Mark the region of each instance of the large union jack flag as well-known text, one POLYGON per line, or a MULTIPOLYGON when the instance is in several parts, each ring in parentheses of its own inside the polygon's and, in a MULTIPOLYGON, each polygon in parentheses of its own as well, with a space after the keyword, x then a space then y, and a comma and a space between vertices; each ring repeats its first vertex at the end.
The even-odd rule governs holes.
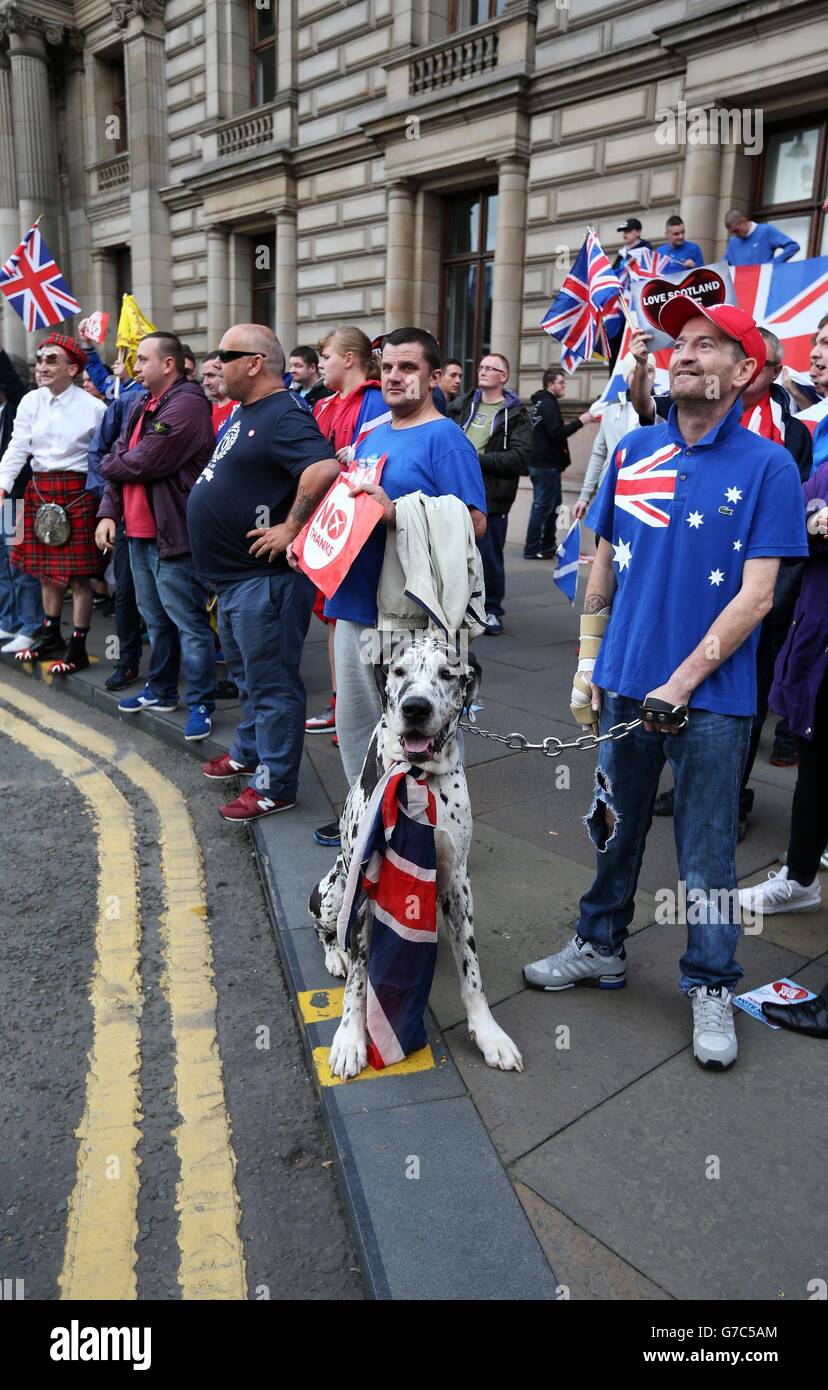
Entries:
POLYGON ((590 229, 572 268, 567 275, 556 298, 540 326, 547 333, 559 339, 563 346, 561 361, 567 371, 573 371, 579 360, 589 361, 593 353, 598 325, 603 320, 605 334, 614 337, 624 322, 620 312, 612 313, 620 299, 621 285, 594 231, 590 229))
POLYGON ((629 464, 624 463, 626 450, 618 449, 616 457, 617 476, 615 494, 615 506, 651 527, 665 527, 669 525, 669 513, 659 503, 670 503, 675 493, 677 470, 662 467, 681 452, 679 446, 673 443, 661 446, 653 453, 629 464))
POLYGON ((23 321, 27 331, 32 332, 55 325, 80 311, 80 304, 72 295, 68 285, 44 241, 36 222, 29 230, 20 245, 0 268, 0 290, 23 321))
POLYGON ((828 255, 796 261, 750 266, 736 266, 731 271, 737 300, 740 306, 752 315, 757 324, 774 332, 783 344, 785 366, 807 373, 812 341, 818 322, 828 311, 828 255))

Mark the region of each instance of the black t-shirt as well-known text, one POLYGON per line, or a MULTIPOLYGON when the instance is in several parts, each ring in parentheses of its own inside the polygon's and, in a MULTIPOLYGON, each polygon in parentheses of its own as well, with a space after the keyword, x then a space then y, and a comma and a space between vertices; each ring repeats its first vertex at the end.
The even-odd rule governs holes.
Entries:
POLYGON ((272 563, 250 556, 249 549, 253 541, 246 533, 258 526, 279 524, 285 520, 294 500, 298 476, 311 464, 334 455, 308 408, 291 391, 282 390, 235 411, 210 460, 190 492, 187 519, 195 568, 220 588, 257 573, 283 572, 289 567, 283 555, 272 563))

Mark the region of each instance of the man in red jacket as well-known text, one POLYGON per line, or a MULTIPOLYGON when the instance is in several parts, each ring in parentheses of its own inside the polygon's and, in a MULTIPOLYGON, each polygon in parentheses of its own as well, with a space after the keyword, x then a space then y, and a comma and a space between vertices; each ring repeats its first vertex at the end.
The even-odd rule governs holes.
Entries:
POLYGON ((113 450, 99 462, 99 471, 106 484, 99 510, 96 538, 102 550, 112 549, 117 521, 123 516, 138 607, 148 626, 151 647, 149 680, 139 695, 121 700, 119 709, 128 715, 146 709, 169 711, 177 708, 179 665, 183 662, 189 715, 184 735, 189 742, 209 736, 215 697, 215 645, 207 613, 209 591, 194 568, 186 520, 187 497, 215 448, 210 406, 200 386, 185 379, 183 345, 175 335, 155 331, 143 338, 137 350, 134 374, 147 390, 138 400, 113 450))

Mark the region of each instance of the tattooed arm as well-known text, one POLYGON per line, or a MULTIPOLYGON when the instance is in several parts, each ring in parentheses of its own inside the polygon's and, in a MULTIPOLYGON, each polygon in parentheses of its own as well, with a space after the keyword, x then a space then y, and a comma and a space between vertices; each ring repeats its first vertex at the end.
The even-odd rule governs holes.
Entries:
POLYGON ((584 614, 593 615, 611 607, 616 587, 616 577, 613 569, 612 546, 606 539, 599 539, 595 560, 593 563, 585 597, 584 614))
POLYGON ((287 547, 310 518, 322 498, 340 474, 340 466, 336 459, 323 459, 309 466, 300 475, 295 499, 288 516, 284 522, 268 528, 256 528, 246 533, 253 542, 250 547, 250 555, 271 562, 284 553, 287 547))
POLYGON ((587 589, 580 631, 579 664, 574 677, 570 703, 573 714, 578 723, 597 730, 601 706, 601 689, 592 681, 592 672, 609 615, 616 587, 616 577, 613 569, 612 548, 609 542, 600 538, 587 589))

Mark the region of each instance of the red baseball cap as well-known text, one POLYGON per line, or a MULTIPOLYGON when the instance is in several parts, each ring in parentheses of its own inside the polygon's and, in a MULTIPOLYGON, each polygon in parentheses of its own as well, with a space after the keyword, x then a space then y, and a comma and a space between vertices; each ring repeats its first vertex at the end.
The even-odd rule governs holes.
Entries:
POLYGON ((753 318, 745 311, 735 305, 725 304, 706 306, 687 295, 678 295, 668 300, 661 309, 658 319, 659 325, 671 337, 676 338, 684 325, 690 318, 702 315, 723 333, 739 342, 748 356, 756 359, 757 365, 751 378, 752 382, 766 364, 767 356, 765 342, 753 318))

